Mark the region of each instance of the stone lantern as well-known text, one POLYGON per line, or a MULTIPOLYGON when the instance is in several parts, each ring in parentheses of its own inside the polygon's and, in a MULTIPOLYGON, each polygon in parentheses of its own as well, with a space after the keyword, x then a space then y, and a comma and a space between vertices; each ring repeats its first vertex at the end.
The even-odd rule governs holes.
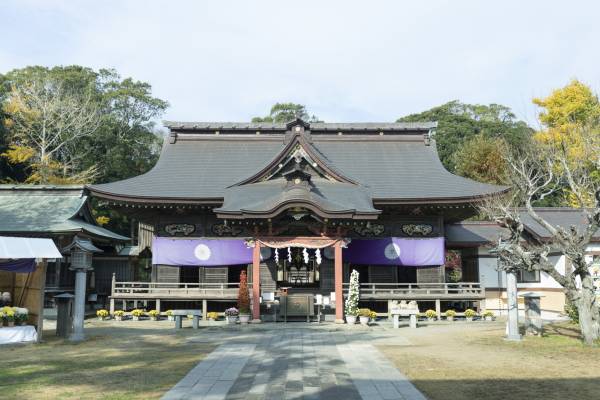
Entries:
POLYGON ((69 338, 72 341, 79 341, 84 340, 84 327, 86 288, 87 272, 92 270, 92 261, 93 253, 102 251, 93 245, 89 239, 83 239, 75 236, 73 242, 63 249, 63 253, 70 253, 70 269, 76 272, 75 285, 75 298, 73 314, 73 330, 69 338))

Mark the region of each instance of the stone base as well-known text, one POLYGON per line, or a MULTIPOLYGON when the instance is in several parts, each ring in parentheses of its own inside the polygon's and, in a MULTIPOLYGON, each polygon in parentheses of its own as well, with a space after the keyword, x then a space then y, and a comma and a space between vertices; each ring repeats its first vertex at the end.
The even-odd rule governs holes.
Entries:
POLYGON ((522 336, 520 334, 518 335, 506 336, 504 339, 504 340, 509 341, 520 341, 522 340, 522 336))
POLYGON ((344 319, 336 319, 335 322, 337 324, 343 324, 345 323, 344 319))
POLYGON ((260 319, 252 319, 250 323, 254 324, 258 324, 262 323, 262 320, 260 319))

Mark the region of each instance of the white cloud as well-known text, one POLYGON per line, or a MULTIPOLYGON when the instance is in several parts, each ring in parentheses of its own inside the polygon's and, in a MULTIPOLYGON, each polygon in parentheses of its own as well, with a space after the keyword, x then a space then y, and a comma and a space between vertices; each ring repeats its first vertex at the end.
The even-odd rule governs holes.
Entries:
POLYGON ((576 77, 600 88, 598 69, 600 54, 595 51, 600 33, 594 19, 600 10, 592 2, 496 1, 359 2, 346 0, 321 2, 241 1, 213 2, 182 1, 174 2, 142 1, 82 2, 14 1, 3 7, 5 25, 0 26, 0 36, 11 41, 0 49, 0 69, 6 70, 30 64, 54 65, 75 63, 95 67, 114 67, 124 75, 151 82, 156 95, 172 103, 165 118, 188 120, 246 120, 265 113, 275 101, 294 101, 306 104, 312 112, 329 121, 391 121, 404 114, 420 111, 453 99, 479 103, 495 102, 511 106, 517 114, 531 122, 535 115, 529 98, 542 95, 576 77))

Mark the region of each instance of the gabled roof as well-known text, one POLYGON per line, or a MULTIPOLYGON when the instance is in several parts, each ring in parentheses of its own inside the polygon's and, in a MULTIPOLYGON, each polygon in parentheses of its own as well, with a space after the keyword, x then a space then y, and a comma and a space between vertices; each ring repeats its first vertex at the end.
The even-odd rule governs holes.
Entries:
POLYGON ((84 188, 80 185, 50 186, 32 185, 0 185, 0 233, 55 233, 84 232, 93 236, 122 241, 130 239, 96 225, 89 216, 87 208, 87 196, 83 195, 84 188))
MULTIPOLYGON (((430 133, 436 123, 329 124, 311 122, 303 135, 310 148, 324 165, 369 191, 376 208, 378 204, 420 204, 441 203, 445 204, 466 203, 503 191, 507 188, 477 182, 451 174, 441 164, 430 133)), ((90 186, 89 190, 96 196, 123 202, 179 203, 190 204, 222 204, 228 188, 249 179, 267 169, 278 155, 282 154, 289 142, 291 132, 286 124, 168 122, 171 133, 164 145, 162 153, 155 167, 148 173, 122 181, 90 186)))
MULTIPOLYGON (((582 210, 578 209, 562 207, 547 207, 543 208, 535 208, 535 210, 540 216, 553 225, 568 230, 573 226, 578 232, 582 233, 587 225, 587 220, 582 210)), ((539 239, 546 240, 551 238, 550 233, 538 223, 529 216, 524 209, 520 214, 521 220, 525 226, 525 229, 539 239)), ((594 234, 594 240, 600 240, 600 229, 594 234)))
POLYGON ((465 221, 460 223, 445 225, 445 235, 448 245, 482 245, 496 243, 501 236, 505 236, 509 233, 507 229, 501 227, 494 222, 484 221, 465 221))

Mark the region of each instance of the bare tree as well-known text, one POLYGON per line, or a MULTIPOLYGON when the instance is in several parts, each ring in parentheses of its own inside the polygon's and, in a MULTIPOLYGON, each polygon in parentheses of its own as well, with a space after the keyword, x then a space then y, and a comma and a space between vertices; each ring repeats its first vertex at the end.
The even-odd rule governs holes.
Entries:
POLYGON ((590 346, 600 337, 600 316, 590 264, 585 257, 590 242, 600 227, 600 183, 596 172, 600 170, 600 145, 597 132, 587 130, 582 135, 586 142, 582 149, 581 157, 575 161, 565 146, 547 145, 535 143, 515 154, 507 155, 510 182, 513 189, 509 194, 491 199, 480 206, 482 213, 510 231, 509 236, 501 238, 494 249, 500 259, 499 268, 509 271, 524 270, 545 272, 561 285, 569 302, 577 307, 583 340, 590 346), (535 202, 556 194, 568 195, 583 217, 584 224, 565 227, 554 224, 534 208, 535 202), (525 214, 549 233, 550 240, 542 241, 526 232, 522 218, 525 214), (556 251, 564 254, 570 262, 565 271, 561 272, 549 258, 549 254, 556 251))
POLYGON ((31 150, 32 158, 30 162, 37 172, 36 180, 40 183, 48 183, 54 172, 61 172, 63 180, 72 175, 76 177, 83 172, 82 179, 88 179, 95 171, 74 171, 78 156, 76 149, 80 139, 93 134, 98 128, 100 123, 99 113, 90 93, 74 93, 68 90, 59 81, 48 79, 40 79, 26 82, 13 87, 9 94, 4 107, 10 118, 11 130, 15 143, 31 150))

